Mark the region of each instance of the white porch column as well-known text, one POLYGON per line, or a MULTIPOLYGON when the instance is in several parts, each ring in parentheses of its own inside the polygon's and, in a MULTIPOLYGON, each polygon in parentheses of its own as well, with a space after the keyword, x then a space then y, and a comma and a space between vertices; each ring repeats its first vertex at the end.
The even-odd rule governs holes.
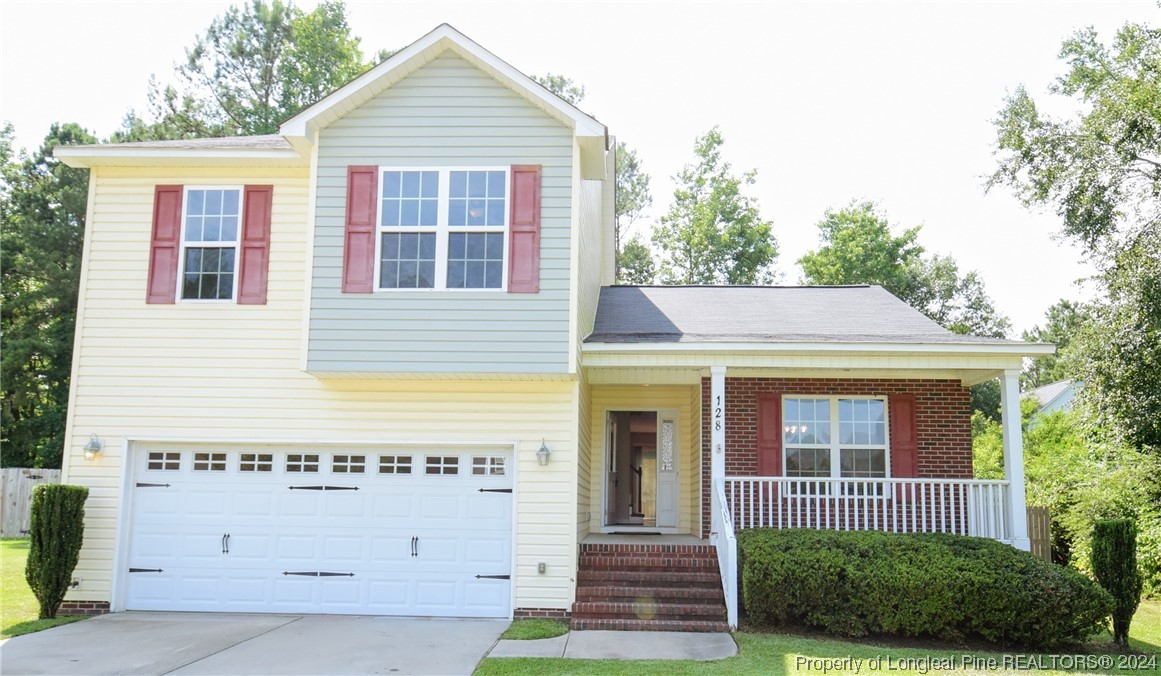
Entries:
POLYGON ((710 423, 711 427, 711 532, 720 532, 721 525, 717 501, 716 482, 725 477, 725 459, 724 455, 725 441, 725 413, 726 409, 725 386, 726 366, 712 366, 711 371, 710 423))
POLYGON ((1004 371, 1000 379, 1001 389, 1001 405, 1005 477, 1008 481, 1008 533, 1014 547, 1029 552, 1031 547, 1028 532, 1025 493, 1024 458, 1022 440, 1022 423, 1020 405, 1019 370, 1009 369, 1004 371))

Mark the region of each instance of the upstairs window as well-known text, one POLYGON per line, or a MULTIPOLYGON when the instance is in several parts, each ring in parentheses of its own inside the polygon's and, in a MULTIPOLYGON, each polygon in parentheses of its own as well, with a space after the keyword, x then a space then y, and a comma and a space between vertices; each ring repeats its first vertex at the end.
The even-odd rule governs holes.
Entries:
POLYGON ((237 255, 241 215, 241 188, 197 188, 187 187, 184 203, 181 244, 181 300, 196 300, 228 301, 235 297, 237 276, 237 255))
POLYGON ((507 169, 403 169, 387 168, 380 171, 378 210, 377 275, 378 289, 504 289, 506 272, 509 178, 507 169))

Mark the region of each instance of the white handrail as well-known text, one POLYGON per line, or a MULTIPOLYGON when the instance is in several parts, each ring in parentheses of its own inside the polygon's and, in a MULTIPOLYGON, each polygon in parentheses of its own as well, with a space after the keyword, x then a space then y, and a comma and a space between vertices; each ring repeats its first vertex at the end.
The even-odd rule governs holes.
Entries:
POLYGON ((726 495, 723 480, 719 478, 714 481, 714 490, 712 496, 712 508, 718 510, 719 518, 719 530, 711 534, 716 550, 727 611, 727 620, 731 631, 738 627, 737 543, 735 533, 733 516, 726 495))
POLYGON ((733 525, 739 528, 807 528, 837 530, 873 530, 891 532, 937 532, 976 536, 1008 541, 1008 480, 897 478, 818 478, 735 476, 724 478, 720 500, 733 525))

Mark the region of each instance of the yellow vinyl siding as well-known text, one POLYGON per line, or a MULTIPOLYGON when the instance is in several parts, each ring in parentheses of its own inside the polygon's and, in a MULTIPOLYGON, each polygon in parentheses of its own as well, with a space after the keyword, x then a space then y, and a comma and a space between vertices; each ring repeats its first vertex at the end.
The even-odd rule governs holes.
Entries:
MULTIPOLYGON (((577 534, 578 542, 585 537, 597 516, 590 511, 590 507, 593 495, 592 470, 592 458, 594 450, 593 439, 601 439, 599 435, 594 437, 592 429, 592 389, 582 376, 577 385, 578 391, 578 404, 577 484, 577 534)), ((599 447, 596 452, 600 452, 599 447)))
POLYGON ((679 479, 678 530, 682 533, 700 534, 696 511, 700 506, 700 498, 697 494, 700 480, 700 471, 695 469, 700 447, 700 405, 694 406, 699 401, 698 386, 639 386, 593 385, 591 389, 590 437, 593 441, 590 456, 590 515, 589 532, 599 532, 604 520, 602 500, 605 489, 605 472, 606 452, 604 448, 606 412, 614 411, 676 410, 680 416, 679 448, 679 479))
POLYGON ((272 441, 329 443, 434 441, 516 446, 515 607, 569 607, 575 567, 575 499, 576 477, 576 382, 320 380, 302 371, 304 309, 308 296, 304 274, 308 247, 307 170, 106 168, 95 175, 78 331, 75 371, 66 445, 65 481, 90 487, 85 544, 76 574, 84 582, 69 594, 71 599, 118 601, 111 598, 126 455, 130 439, 221 442, 272 441), (274 184, 268 305, 221 303, 150 305, 145 303, 154 186, 159 183, 220 185, 274 184), (84 462, 81 450, 92 432, 104 439, 106 453, 96 462, 84 462), (554 452, 549 466, 539 467, 534 454, 543 439, 554 452), (537 574, 537 563, 547 563, 547 574, 537 574))

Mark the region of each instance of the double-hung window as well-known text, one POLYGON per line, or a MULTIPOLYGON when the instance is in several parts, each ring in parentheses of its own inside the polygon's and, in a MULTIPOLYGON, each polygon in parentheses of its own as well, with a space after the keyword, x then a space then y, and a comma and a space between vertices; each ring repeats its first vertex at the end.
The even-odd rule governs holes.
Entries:
POLYGON ((180 262, 181 268, 180 299, 185 300, 205 300, 222 301, 231 300, 236 296, 238 251, 241 214, 241 187, 186 187, 183 201, 182 228, 180 262))
POLYGON ((507 168, 437 169, 412 169, 382 168, 379 177, 379 211, 377 241, 378 289, 505 289, 509 203, 509 173, 507 168))
POLYGON ((783 401, 783 439, 785 476, 807 479, 852 478, 862 479, 887 477, 888 449, 886 399, 874 397, 802 397, 784 396, 783 401))

